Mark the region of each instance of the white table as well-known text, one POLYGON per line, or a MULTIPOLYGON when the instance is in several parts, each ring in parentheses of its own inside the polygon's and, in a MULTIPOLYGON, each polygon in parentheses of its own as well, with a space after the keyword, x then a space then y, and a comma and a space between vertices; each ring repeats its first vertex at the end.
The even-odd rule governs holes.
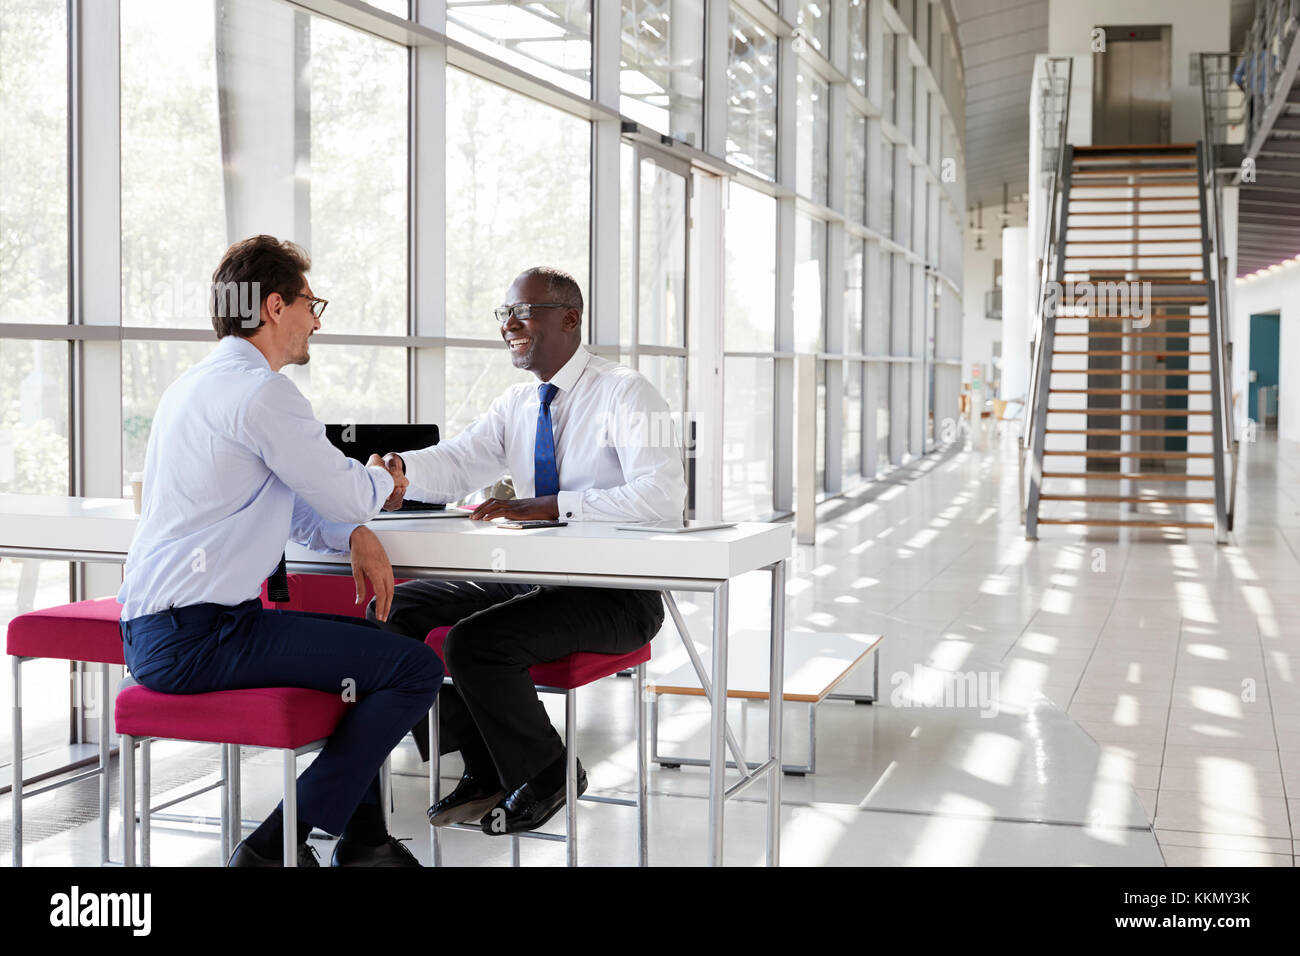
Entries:
MULTIPOLYGON (((607 523, 575 522, 561 528, 512 531, 465 519, 410 519, 383 519, 369 524, 387 551, 397 577, 451 580, 494 580, 509 583, 650 589, 662 591, 679 632, 683 626, 671 590, 710 592, 714 597, 712 668, 706 674, 688 633, 680 633, 711 705, 709 816, 709 864, 723 864, 724 802, 766 777, 768 784, 767 864, 779 865, 784 627, 785 562, 791 553, 792 528, 786 524, 740 523, 733 528, 679 535, 619 531, 607 523), (768 754, 758 766, 747 767, 726 718, 728 659, 728 603, 730 579, 761 568, 772 574, 769 661, 770 688, 768 754), (726 749, 730 748, 741 770, 740 779, 728 787, 726 749), (716 675, 717 687, 710 687, 709 674, 716 675)), ((0 494, 0 556, 61 561, 124 562, 137 519, 129 500, 0 494)), ((346 557, 321 555, 291 544, 286 552, 290 570, 311 573, 350 573, 346 557)))

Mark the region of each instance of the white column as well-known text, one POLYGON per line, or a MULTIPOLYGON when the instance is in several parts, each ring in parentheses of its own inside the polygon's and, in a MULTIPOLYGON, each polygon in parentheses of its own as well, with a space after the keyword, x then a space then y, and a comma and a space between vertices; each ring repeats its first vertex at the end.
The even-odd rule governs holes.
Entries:
POLYGON ((1003 347, 1001 389, 1000 398, 1022 398, 1027 400, 1030 329, 1030 308, 1027 284, 1029 272, 1028 251, 1028 232, 1026 227, 1009 227, 1002 230, 1003 312, 1003 347))

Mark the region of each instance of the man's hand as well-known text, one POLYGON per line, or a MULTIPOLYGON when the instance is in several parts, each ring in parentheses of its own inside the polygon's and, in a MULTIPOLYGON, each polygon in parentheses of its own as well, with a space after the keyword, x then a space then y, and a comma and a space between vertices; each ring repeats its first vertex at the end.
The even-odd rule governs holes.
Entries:
POLYGON ((390 562, 382 545, 371 530, 363 525, 355 528, 350 536, 351 562, 356 592, 356 604, 360 604, 365 599, 367 579, 375 590, 376 615, 379 620, 386 622, 391 605, 394 589, 394 576, 390 562))
POLYGON ((383 510, 393 511, 401 507, 409 481, 405 476, 402 461, 398 455, 391 453, 382 459, 376 454, 372 454, 367 462, 367 466, 378 466, 386 468, 393 477, 394 489, 383 505, 383 510))
POLYGON ((539 497, 506 500, 490 498, 480 504, 470 516, 471 520, 489 520, 495 518, 505 518, 517 520, 534 520, 555 519, 559 517, 557 494, 539 497))

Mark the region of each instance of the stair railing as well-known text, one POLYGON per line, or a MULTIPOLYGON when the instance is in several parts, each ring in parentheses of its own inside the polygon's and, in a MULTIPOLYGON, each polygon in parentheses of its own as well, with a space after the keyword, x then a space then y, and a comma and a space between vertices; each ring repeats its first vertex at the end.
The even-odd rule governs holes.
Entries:
MULTIPOLYGON (((1053 295, 1053 288, 1063 277, 1067 211, 1064 207, 1064 197, 1068 189, 1071 150, 1066 142, 1070 105, 1073 60, 1069 57, 1053 57, 1042 61, 1043 71, 1038 81, 1045 85, 1039 101, 1044 104, 1041 130, 1048 202, 1040 257, 1037 262, 1039 282, 1024 427, 1019 452, 1021 519, 1026 527, 1026 538, 1035 538, 1037 534, 1037 512, 1042 479, 1043 446, 1045 438, 1047 387, 1050 381, 1051 340, 1056 308, 1060 300, 1059 290, 1053 295), (1030 462, 1029 486, 1026 494, 1026 459, 1030 462), (1055 158, 1049 170, 1046 166, 1050 158, 1055 158), (1049 121, 1055 106, 1055 122, 1049 121)), ((1016 343, 1007 343, 1007 348, 1017 348, 1016 343)))

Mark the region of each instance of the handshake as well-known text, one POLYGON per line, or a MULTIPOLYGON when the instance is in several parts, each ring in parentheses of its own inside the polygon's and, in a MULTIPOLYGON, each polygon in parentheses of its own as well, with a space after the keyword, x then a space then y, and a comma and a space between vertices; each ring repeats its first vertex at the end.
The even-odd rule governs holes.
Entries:
POLYGON ((383 505, 383 510, 392 511, 401 507, 409 482, 404 472, 404 464, 400 456, 395 453, 390 453, 382 458, 377 454, 372 454, 367 462, 367 466, 378 466, 386 468, 393 477, 394 489, 383 505))

